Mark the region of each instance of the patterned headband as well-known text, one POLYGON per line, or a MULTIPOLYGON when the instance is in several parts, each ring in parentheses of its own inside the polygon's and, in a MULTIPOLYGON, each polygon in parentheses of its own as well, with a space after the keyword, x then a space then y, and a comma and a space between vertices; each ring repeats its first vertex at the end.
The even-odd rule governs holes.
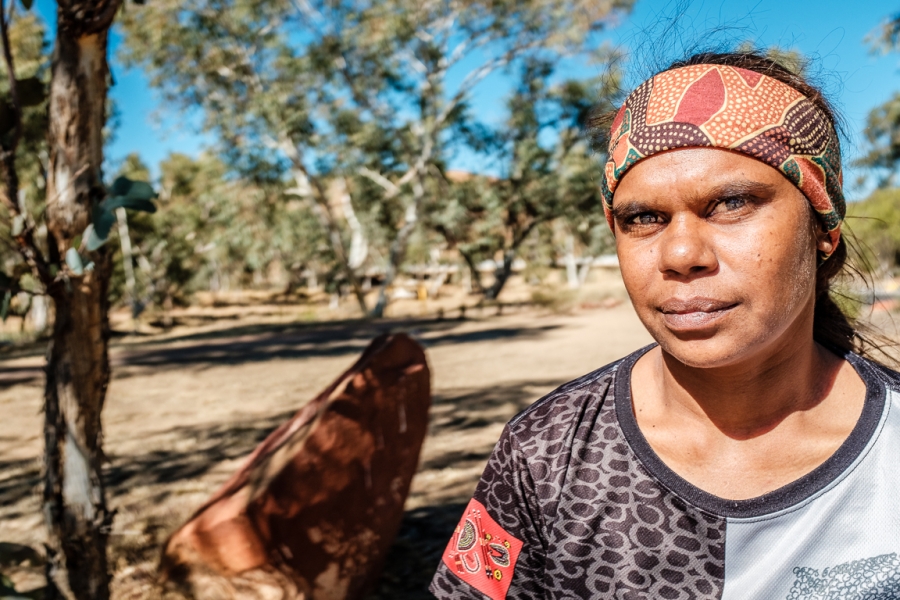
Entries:
POLYGON ((754 158, 779 170, 803 193, 817 212, 836 249, 840 238, 840 227, 845 213, 839 144, 836 132, 826 116, 806 97, 790 86, 762 74, 740 68, 716 65, 695 65, 662 72, 640 85, 625 101, 612 123, 608 159, 603 180, 604 208, 609 225, 613 226, 611 211, 615 189, 627 170, 640 160, 660 152, 679 148, 708 147, 728 149, 754 158))

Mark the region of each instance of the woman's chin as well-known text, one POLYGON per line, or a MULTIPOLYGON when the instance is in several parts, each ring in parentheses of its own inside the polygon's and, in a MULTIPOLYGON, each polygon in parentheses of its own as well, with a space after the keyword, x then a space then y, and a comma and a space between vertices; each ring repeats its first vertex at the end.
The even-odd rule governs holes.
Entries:
POLYGON ((732 366, 738 364, 756 354, 754 345, 745 338, 739 339, 720 331, 709 335, 702 336, 698 335, 687 336, 670 334, 654 336, 663 351, 680 363, 688 367, 704 369, 712 369, 732 366))

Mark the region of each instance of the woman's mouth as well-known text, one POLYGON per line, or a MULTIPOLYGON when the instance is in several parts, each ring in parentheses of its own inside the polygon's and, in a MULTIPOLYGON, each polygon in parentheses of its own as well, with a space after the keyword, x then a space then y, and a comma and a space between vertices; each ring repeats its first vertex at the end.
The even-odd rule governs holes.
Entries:
POLYGON ((687 331, 707 328, 729 313, 739 303, 702 297, 682 299, 673 298, 665 301, 657 308, 662 314, 665 322, 670 329, 678 331, 687 331))

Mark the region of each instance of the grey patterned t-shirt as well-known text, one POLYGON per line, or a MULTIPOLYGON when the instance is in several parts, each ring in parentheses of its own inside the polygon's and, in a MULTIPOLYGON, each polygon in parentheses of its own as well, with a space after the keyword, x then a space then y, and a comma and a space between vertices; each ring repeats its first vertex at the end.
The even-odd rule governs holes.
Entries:
POLYGON ((848 439, 823 465, 793 483, 760 497, 741 501, 724 500, 698 489, 674 473, 657 457, 639 430, 632 411, 630 385, 632 366, 650 347, 562 386, 509 421, 490 459, 474 495, 446 549, 430 589, 440 599, 556 598, 801 600, 840 599, 900 599, 900 415, 900 375, 855 355, 846 356, 868 386, 862 415, 848 439))

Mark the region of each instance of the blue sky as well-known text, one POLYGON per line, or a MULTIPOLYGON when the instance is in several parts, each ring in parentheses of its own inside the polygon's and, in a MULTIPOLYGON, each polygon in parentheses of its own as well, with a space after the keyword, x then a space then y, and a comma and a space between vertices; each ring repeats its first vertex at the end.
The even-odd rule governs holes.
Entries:
MULTIPOLYGON (((797 50, 813 58, 819 81, 846 118, 850 137, 845 153, 848 161, 858 154, 867 113, 900 89, 900 54, 873 55, 863 39, 885 18, 900 10, 900 3, 883 0, 766 0, 746 1, 728 0, 636 0, 635 10, 604 36, 611 43, 642 52, 652 46, 655 51, 638 59, 637 63, 660 62, 678 58, 693 45, 712 39, 734 42, 749 40, 761 47, 774 45, 797 50), (660 36, 662 25, 676 18, 676 35, 660 36)), ((115 29, 111 39, 111 62, 116 84, 110 92, 120 110, 119 125, 115 138, 107 149, 107 160, 111 168, 130 152, 137 152, 155 170, 158 162, 174 151, 195 155, 212 142, 210 137, 198 131, 199 118, 165 106, 158 94, 148 87, 146 78, 140 70, 127 70, 119 63, 115 51, 121 39, 115 29)), ((503 110, 502 92, 508 87, 496 79, 486 81, 476 95, 472 106, 490 120, 501 118, 503 110)), ((37 0, 36 8, 52 26, 55 4, 52 0, 37 0)), ((633 65, 632 78, 645 76, 646 67, 633 65)), ((850 187, 848 196, 857 198, 868 190, 850 187)), ((571 64, 566 66, 567 74, 592 66, 571 64)), ((457 166, 466 168, 471 161, 462 155, 457 166)), ((851 170, 845 179, 850 185, 858 174, 851 170)))

